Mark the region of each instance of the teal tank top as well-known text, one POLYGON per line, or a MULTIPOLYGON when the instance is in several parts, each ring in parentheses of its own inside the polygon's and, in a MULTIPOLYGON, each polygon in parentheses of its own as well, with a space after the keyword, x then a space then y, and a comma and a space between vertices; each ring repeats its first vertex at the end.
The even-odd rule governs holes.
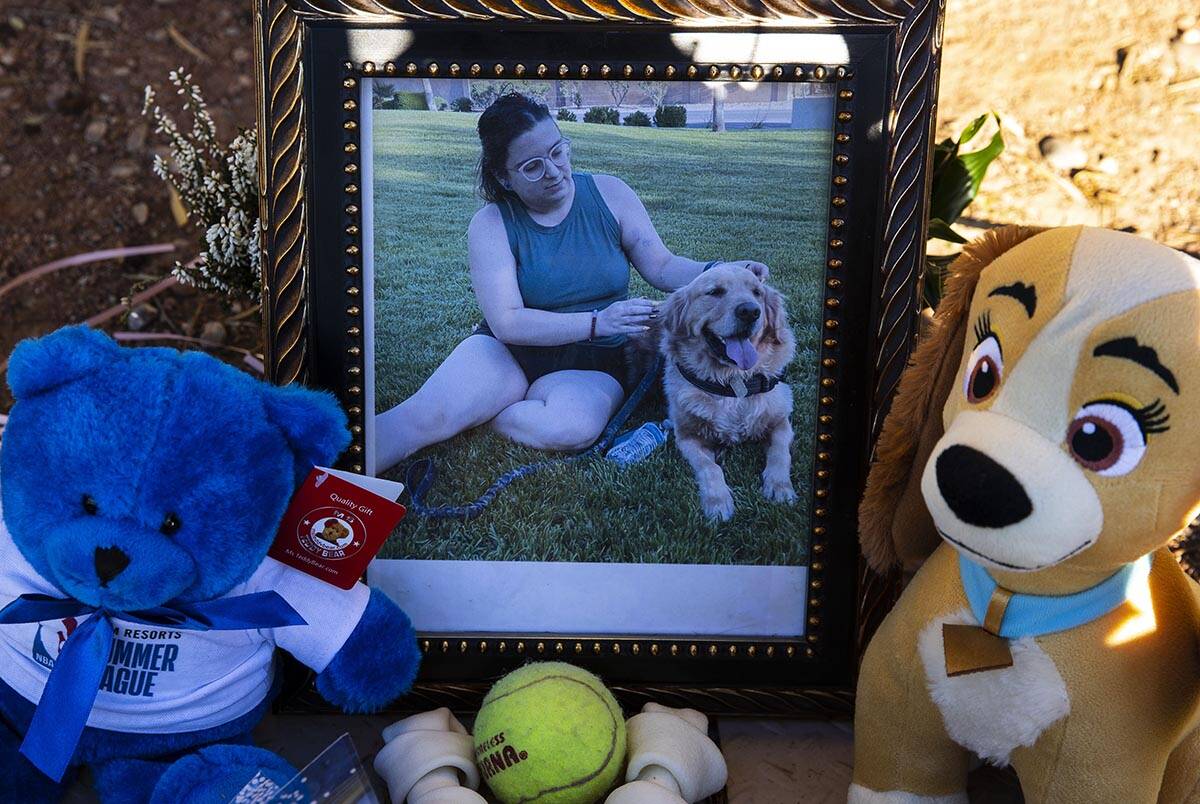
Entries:
MULTIPOLYGON (((518 285, 525 307, 563 313, 603 309, 613 303, 627 298, 630 278, 628 260, 622 248, 619 226, 596 186, 592 174, 574 172, 575 193, 571 209, 563 220, 552 227, 536 223, 518 200, 506 198, 499 205, 509 244, 515 259, 518 285)), ((610 336, 593 341, 598 345, 615 345, 623 342, 624 336, 610 336)))

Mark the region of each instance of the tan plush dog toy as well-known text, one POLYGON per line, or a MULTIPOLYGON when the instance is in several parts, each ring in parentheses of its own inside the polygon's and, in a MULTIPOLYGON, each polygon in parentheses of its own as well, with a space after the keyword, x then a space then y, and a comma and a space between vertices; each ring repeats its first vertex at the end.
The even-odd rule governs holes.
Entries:
POLYGON ((1030 804, 1200 802, 1200 587, 1186 576, 1165 546, 1200 510, 1200 261, 1130 234, 1087 228, 1041 230, 1011 227, 990 232, 957 259, 931 333, 917 348, 883 430, 859 518, 864 552, 877 569, 925 561, 868 647, 859 676, 852 804, 966 803, 966 777, 972 753, 993 764, 1014 766, 1030 804))

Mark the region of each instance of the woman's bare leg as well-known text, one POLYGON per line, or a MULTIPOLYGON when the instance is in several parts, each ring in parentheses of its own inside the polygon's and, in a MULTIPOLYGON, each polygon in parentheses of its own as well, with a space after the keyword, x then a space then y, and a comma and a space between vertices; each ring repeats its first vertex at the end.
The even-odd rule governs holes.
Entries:
POLYGON ((385 471, 422 448, 442 441, 494 418, 501 411, 524 398, 529 387, 522 370, 506 347, 492 336, 472 335, 459 343, 415 394, 375 418, 375 469, 377 473, 385 471))
POLYGON ((530 385, 524 400, 509 405, 495 417, 493 425, 496 430, 516 442, 539 449, 569 451, 583 449, 595 441, 623 400, 624 394, 621 385, 610 375, 599 371, 563 370, 543 376, 530 385))

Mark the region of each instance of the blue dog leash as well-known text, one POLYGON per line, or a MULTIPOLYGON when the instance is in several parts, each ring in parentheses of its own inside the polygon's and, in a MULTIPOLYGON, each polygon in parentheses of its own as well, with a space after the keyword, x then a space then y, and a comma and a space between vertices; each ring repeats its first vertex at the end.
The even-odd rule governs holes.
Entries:
POLYGON ((662 365, 662 358, 659 356, 611 420, 596 442, 589 448, 573 455, 549 459, 518 467, 502 475, 477 500, 464 505, 425 506, 423 500, 436 479, 436 468, 430 459, 420 459, 409 466, 404 477, 411 496, 410 510, 418 516, 441 519, 460 519, 467 521, 477 518, 499 493, 516 480, 536 473, 548 467, 575 462, 591 456, 605 449, 644 397, 658 376, 662 365))
POLYGON ((23 594, 0 611, 0 624, 30 623, 91 615, 67 639, 52 669, 19 751, 55 782, 61 781, 77 745, 98 693, 113 641, 113 619, 185 630, 246 630, 306 624, 305 620, 275 591, 266 591, 220 599, 126 612, 91 606, 73 599, 61 599, 38 594, 23 594))

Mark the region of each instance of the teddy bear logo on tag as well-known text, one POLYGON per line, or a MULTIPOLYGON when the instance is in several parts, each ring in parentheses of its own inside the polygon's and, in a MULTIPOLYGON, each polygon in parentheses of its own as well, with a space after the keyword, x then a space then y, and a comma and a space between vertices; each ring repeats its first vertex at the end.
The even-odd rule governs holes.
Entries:
POLYGON ((300 545, 310 553, 325 559, 336 560, 347 558, 357 553, 364 545, 366 529, 361 520, 354 513, 335 507, 323 507, 311 511, 302 518, 298 527, 297 537, 300 545))

